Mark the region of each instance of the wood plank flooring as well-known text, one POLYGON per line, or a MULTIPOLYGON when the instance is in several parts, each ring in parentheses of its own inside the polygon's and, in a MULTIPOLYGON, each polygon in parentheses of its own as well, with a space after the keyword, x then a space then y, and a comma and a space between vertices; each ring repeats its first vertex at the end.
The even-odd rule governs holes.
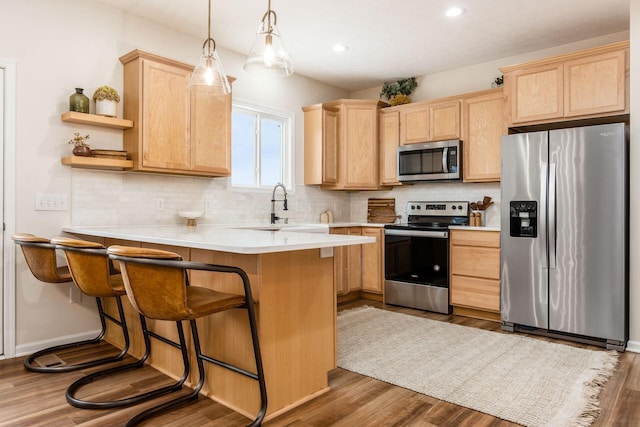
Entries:
MULTIPOLYGON (((270 427, 379 426, 443 427, 464 426, 485 427, 507 427, 515 424, 341 369, 335 369, 329 375, 331 391, 263 425, 270 427)), ((120 426, 139 411, 171 397, 160 398, 153 402, 118 410, 85 410, 74 408, 67 404, 64 396, 67 385, 89 371, 55 374, 41 374, 25 371, 22 358, 0 361, 0 426, 45 426, 49 427, 84 426, 120 426)), ((625 352, 621 356, 618 368, 601 393, 601 414, 593 427, 640 427, 640 354, 625 352)), ((142 424, 148 426, 167 426, 186 427, 195 426, 230 427, 247 425, 248 419, 206 398, 201 398, 197 401, 142 424)), ((131 374, 109 382, 108 387, 97 382, 88 386, 80 397, 118 398, 127 393, 136 393, 170 382, 168 378, 151 368, 146 367, 131 374)), ((444 315, 384 305, 375 301, 359 300, 354 302, 340 304, 339 310, 365 305, 488 330, 499 331, 499 324, 460 316, 444 315)), ((114 350, 109 345, 100 345, 74 352, 73 357, 89 357, 114 350)))

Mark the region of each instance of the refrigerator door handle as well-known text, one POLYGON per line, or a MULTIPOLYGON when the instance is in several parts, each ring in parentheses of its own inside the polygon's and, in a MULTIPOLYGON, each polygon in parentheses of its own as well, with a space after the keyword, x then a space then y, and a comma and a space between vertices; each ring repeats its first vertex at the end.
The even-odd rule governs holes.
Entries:
POLYGON ((547 245, 547 201, 548 179, 548 165, 544 162, 541 166, 540 179, 540 207, 538 213, 537 213, 540 225, 538 234, 539 238, 539 243, 538 250, 542 268, 548 268, 547 245))
POLYGON ((448 160, 448 147, 444 147, 442 151, 442 163, 443 173, 449 173, 448 160))
POLYGON ((556 201, 556 164, 551 162, 549 173, 549 216, 548 220, 549 226, 548 230, 549 264, 550 269, 556 269, 556 210, 557 206, 556 201))

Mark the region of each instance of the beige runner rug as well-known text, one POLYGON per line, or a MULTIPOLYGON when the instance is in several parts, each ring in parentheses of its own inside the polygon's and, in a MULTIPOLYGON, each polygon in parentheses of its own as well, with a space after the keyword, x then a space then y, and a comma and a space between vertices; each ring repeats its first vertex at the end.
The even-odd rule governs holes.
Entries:
POLYGON ((526 426, 589 426, 599 415, 598 396, 603 385, 612 374, 618 361, 618 354, 614 351, 594 351, 517 335, 493 332, 367 307, 338 313, 338 366, 345 369, 526 426))

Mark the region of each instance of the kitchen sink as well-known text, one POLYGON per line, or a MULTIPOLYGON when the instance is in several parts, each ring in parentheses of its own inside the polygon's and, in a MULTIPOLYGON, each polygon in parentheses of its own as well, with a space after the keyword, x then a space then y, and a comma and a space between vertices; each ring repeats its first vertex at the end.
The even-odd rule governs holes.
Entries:
POLYGON ((267 224, 265 225, 246 225, 232 226, 228 228, 261 231, 279 231, 296 232, 319 233, 329 233, 329 226, 325 224, 277 224, 271 225, 267 224))

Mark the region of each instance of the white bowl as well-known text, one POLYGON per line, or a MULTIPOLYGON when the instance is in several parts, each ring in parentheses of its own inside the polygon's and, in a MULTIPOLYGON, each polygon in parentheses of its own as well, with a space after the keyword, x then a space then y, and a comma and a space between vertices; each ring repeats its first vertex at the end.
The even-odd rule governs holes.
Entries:
POLYGON ((190 219, 196 219, 202 216, 204 212, 202 211, 179 211, 178 214, 180 217, 190 219))

